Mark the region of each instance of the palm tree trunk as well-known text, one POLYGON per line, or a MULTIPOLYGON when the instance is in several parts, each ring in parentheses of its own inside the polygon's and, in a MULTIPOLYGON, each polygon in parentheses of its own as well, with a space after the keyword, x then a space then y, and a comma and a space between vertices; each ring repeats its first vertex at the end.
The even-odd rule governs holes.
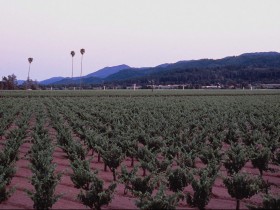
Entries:
POLYGON ((29 64, 28 77, 29 78, 27 78, 29 82, 30 71, 31 63, 29 64))
POLYGON ((81 91, 82 83, 82 66, 83 56, 82 54, 81 61, 81 66, 80 79, 80 89, 81 91))
POLYGON ((29 87, 29 81, 30 71, 31 63, 29 63, 29 67, 27 80, 26 85, 26 91, 29 87))
POLYGON ((73 77, 73 55, 72 57, 72 79, 73 77))

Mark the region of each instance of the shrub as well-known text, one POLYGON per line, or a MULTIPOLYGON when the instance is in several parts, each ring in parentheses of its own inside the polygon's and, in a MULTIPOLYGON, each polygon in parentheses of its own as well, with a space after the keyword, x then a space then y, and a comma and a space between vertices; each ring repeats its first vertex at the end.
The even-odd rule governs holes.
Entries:
POLYGON ((35 191, 30 191, 28 190, 26 191, 29 197, 33 200, 34 204, 33 203, 33 208, 38 209, 50 209, 52 206, 62 195, 55 195, 55 188, 56 186, 59 182, 61 178, 61 174, 54 175, 54 167, 50 167, 52 168, 49 168, 49 173, 45 174, 40 174, 39 176, 33 175, 32 179, 31 177, 31 182, 35 189, 35 191))
POLYGON ((73 171, 73 174, 70 175, 70 177, 75 187, 79 189, 81 188, 85 190, 87 190, 89 189, 89 185, 92 180, 92 174, 90 170, 90 160, 84 160, 76 159, 70 163, 71 167, 73 171))
POLYGON ((232 197, 236 199, 236 209, 238 210, 240 207, 240 201, 245 198, 250 198, 261 190, 261 185, 263 184, 262 180, 258 177, 251 177, 248 175, 244 173, 237 173, 230 177, 225 178, 223 182, 228 190, 228 192, 231 196, 232 197))
POLYGON ((136 201, 136 206, 143 210, 161 209, 165 209, 167 210, 172 209, 176 209, 176 206, 179 200, 178 197, 180 197, 176 194, 171 195, 167 195, 164 193, 164 189, 161 185, 156 195, 155 196, 151 196, 149 193, 142 196, 141 195, 140 201, 136 201))
POLYGON ((194 191, 194 195, 192 196, 188 193, 187 192, 186 199, 188 204, 193 207, 197 207, 200 209, 204 209, 204 208, 208 203, 209 202, 212 191, 212 187, 216 178, 217 174, 213 174, 213 170, 210 170, 210 168, 205 168, 200 171, 200 175, 199 179, 193 179, 192 183, 191 184, 194 191))
POLYGON ((130 182, 131 186, 130 191, 135 195, 141 195, 147 193, 151 195, 154 189, 154 183, 152 182, 151 175, 141 178, 139 177, 132 178, 130 182))
POLYGON ((257 146, 256 144, 252 151, 251 155, 251 159, 250 157, 253 166, 256 168, 258 168, 261 176, 262 177, 264 171, 268 170, 268 166, 270 159, 271 161, 272 154, 269 148, 263 146, 259 144, 257 146))
POLYGON ((1 174, 0 177, 0 204, 4 201, 6 201, 12 194, 15 190, 15 188, 13 188, 9 190, 8 191, 6 187, 8 184, 8 180, 5 179, 3 174, 1 174))
POLYGON ((130 189, 131 189, 130 181, 135 178, 135 176, 138 170, 138 166, 134 166, 132 170, 129 173, 125 165, 122 165, 121 168, 121 173, 118 177, 120 182, 124 184, 125 186, 124 190, 124 194, 127 194, 127 190, 130 189))
POLYGON ((238 173, 244 166, 248 160, 248 153, 247 153, 245 148, 244 145, 238 144, 238 143, 236 144, 232 144, 230 149, 227 151, 226 156, 224 161, 224 165, 226 169, 229 174, 238 173))
POLYGON ((108 205, 111 201, 112 200, 114 191, 116 187, 116 183, 111 184, 107 189, 104 189, 103 185, 103 181, 98 178, 94 175, 90 184, 90 186, 88 190, 81 190, 81 191, 78 196, 78 198, 84 205, 90 207, 88 208, 100 210, 102 205, 108 205))
POLYGON ((169 189, 173 191, 174 192, 182 191, 190 182, 191 181, 191 177, 189 176, 187 176, 186 172, 182 169, 181 168, 177 168, 177 169, 171 171, 171 172, 168 177, 169 185, 169 189))
POLYGON ((113 174, 113 178, 115 182, 116 180, 116 170, 119 165, 120 165, 122 160, 123 160, 124 156, 122 153, 122 152, 121 148, 116 145, 112 144, 114 145, 109 146, 111 147, 106 149, 108 150, 103 150, 101 153, 101 155, 104 161, 105 165, 107 165, 109 167, 113 174))

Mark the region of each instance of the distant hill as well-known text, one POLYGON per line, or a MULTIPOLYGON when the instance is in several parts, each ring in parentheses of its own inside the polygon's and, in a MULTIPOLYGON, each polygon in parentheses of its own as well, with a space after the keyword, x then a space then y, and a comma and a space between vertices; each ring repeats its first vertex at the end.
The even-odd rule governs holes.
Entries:
MULTIPOLYGON (((123 64, 118 66, 110 67, 106 67, 96 72, 86 75, 82 80, 82 84, 107 84, 130 85, 136 83, 142 85, 147 85, 152 79, 158 84, 205 84, 220 83, 224 84, 235 83, 280 83, 280 53, 276 52, 258 52, 256 53, 247 53, 236 56, 231 56, 220 59, 209 59, 191 60, 179 61, 175 63, 167 64, 169 63, 161 64, 155 67, 133 68, 123 64)), ((51 84, 59 85, 80 84, 80 77, 74 78, 65 78, 51 84)))
POLYGON ((106 67, 95 72, 87 75, 85 76, 86 78, 91 77, 105 78, 112 74, 114 74, 120 71, 121 70, 130 69, 131 67, 127 65, 123 64, 121 65, 110 67, 106 67))
POLYGON ((17 80, 17 84, 20 85, 21 85, 27 80, 17 80))
POLYGON ((246 81, 250 82, 249 76, 255 79, 251 82, 258 81, 258 82, 267 81, 272 81, 277 82, 280 78, 278 74, 280 67, 280 53, 274 52, 262 52, 260 53, 248 53, 237 56, 232 56, 214 60, 215 59, 202 59, 198 60, 182 61, 172 64, 165 64, 139 71, 136 69, 129 69, 120 71, 105 78, 105 81, 109 83, 114 81, 116 85, 116 80, 120 80, 121 82, 128 81, 125 83, 133 83, 138 82, 142 83, 147 82, 152 79, 157 81, 157 83, 182 83, 186 82, 191 83, 201 82, 205 83, 209 82, 222 82, 226 81, 229 74, 233 74, 237 75, 234 80, 240 79, 240 81, 246 81), (218 79, 206 79, 210 77, 215 77, 218 79), (247 75, 245 79, 245 75, 247 75))
POLYGON ((54 77, 47 79, 39 82, 39 84, 44 85, 48 85, 59 81, 65 78, 63 77, 54 77))
MULTIPOLYGON (((82 80, 83 84, 95 84, 100 83, 105 80, 103 80, 101 79, 107 77, 122 70, 132 68, 127 65, 123 64, 121 65, 110 67, 106 67, 82 77, 82 80)), ((40 84, 45 85, 71 85, 71 84, 75 85, 80 84, 80 77, 72 77, 74 78, 66 77, 54 77, 49 79, 41 81, 40 84)))
MULTIPOLYGON (((81 80, 80 79, 79 77, 74 77, 76 78, 65 78, 56 82, 52 83, 52 85, 80 85, 81 80)), ((101 78, 93 77, 82 77, 82 83, 85 84, 98 84, 102 82, 102 79, 101 78)))

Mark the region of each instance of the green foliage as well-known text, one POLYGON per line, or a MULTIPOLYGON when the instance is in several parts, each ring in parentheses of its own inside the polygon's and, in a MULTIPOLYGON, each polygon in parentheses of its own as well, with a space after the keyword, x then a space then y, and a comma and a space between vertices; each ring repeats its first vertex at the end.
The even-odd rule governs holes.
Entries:
POLYGON ((15 166, 14 163, 13 164, 5 165, 0 165, 0 175, 5 183, 7 184, 5 185, 9 185, 12 179, 16 172, 15 166))
POLYGON ((263 207, 261 208, 266 209, 280 209, 280 198, 278 197, 274 197, 267 195, 263 198, 263 207))
POLYGON ((150 138, 146 140, 146 144, 149 150, 153 152, 157 151, 158 150, 163 146, 163 142, 161 138, 157 137, 154 137, 150 138))
POLYGON ((190 152, 182 152, 176 161, 181 168, 195 168, 195 159, 197 155, 196 154, 192 149, 190 152))
POLYGON ((178 168, 176 169, 171 171, 168 177, 169 185, 169 189, 173 191, 174 192, 183 191, 184 188, 191 182, 191 178, 193 178, 188 174, 186 174, 185 170, 181 169, 183 168, 178 168))
POLYGON ((201 160, 204 164, 208 164, 211 161, 215 161, 220 162, 221 158, 222 158, 222 154, 220 150, 221 149, 213 149, 212 147, 206 146, 208 147, 204 147, 201 151, 201 155, 199 156, 201 160))
POLYGON ((280 165, 280 149, 278 150, 276 150, 274 156, 274 158, 273 159, 276 164, 280 165))
POLYGON ((86 206, 92 209, 96 209, 99 210, 104 205, 108 205, 111 201, 112 200, 114 191, 116 187, 116 183, 111 184, 107 189, 104 189, 103 185, 103 181, 98 178, 99 177, 93 176, 91 181, 90 186, 88 190, 81 190, 81 191, 78 196, 78 199, 86 206))
POLYGON ((237 127, 236 124, 230 124, 227 132, 225 138, 225 142, 230 144, 233 143, 238 143, 239 136, 237 131, 237 127))
POLYGON ((272 153, 271 153, 270 149, 262 145, 258 144, 259 145, 255 145, 253 149, 251 154, 251 158, 250 158, 252 163, 254 167, 259 169, 261 177, 263 175, 263 171, 269 170, 268 169, 268 165, 272 157, 272 153))
POLYGON ((130 189, 131 189, 130 181, 134 179, 135 179, 137 171, 138 171, 138 166, 134 166, 132 170, 130 172, 128 171, 126 166, 124 165, 122 165, 121 168, 121 172, 119 176, 118 175, 119 181, 119 182, 123 183, 125 186, 124 190, 124 194, 127 194, 127 190, 130 189))
POLYGON ((143 177, 143 178, 135 176, 136 177, 132 177, 132 179, 130 181, 130 185, 132 185, 128 188, 135 196, 146 194, 152 194, 153 190, 154 190, 155 184, 152 179, 152 177, 150 174, 149 176, 143 177))
POLYGON ((37 115, 37 124, 35 128, 35 132, 32 140, 33 144, 29 154, 30 158, 31 166, 31 170, 33 174, 31 178, 31 183, 34 187, 35 190, 26 190, 27 194, 33 201, 33 208, 38 209, 50 209, 53 205, 62 195, 55 195, 55 189, 57 185, 60 181, 62 174, 60 173, 55 173, 56 165, 52 163, 53 157, 53 152, 54 148, 48 136, 47 131, 43 127, 44 122, 42 116, 37 115))
POLYGON ((261 190, 261 187, 263 183, 261 179, 258 177, 251 177, 248 175, 244 173, 237 173, 230 177, 225 178, 223 182, 228 190, 228 192, 231 196, 231 197, 235 198, 237 202, 237 207, 235 208, 239 209, 239 201, 245 198, 250 198, 261 190))
POLYGON ((203 169, 199 172, 200 176, 198 179, 192 179, 192 183, 191 184, 194 191, 194 195, 192 196, 188 193, 187 192, 186 199, 188 204, 193 207, 197 207, 200 209, 204 209, 205 207, 208 203, 210 199, 212 191, 212 187, 216 178, 217 174, 218 173, 214 173, 213 175, 213 170, 212 172, 211 167, 203 169))
POLYGON ((151 196, 149 193, 145 194, 140 197, 140 201, 136 201, 136 206, 142 210, 165 209, 167 210, 170 209, 176 209, 176 205, 177 205, 179 196, 177 194, 167 195, 164 193, 164 189, 161 185, 158 191, 155 196, 151 196))
POLYGON ((244 166, 248 160, 248 155, 246 147, 244 145, 236 143, 235 144, 233 143, 228 151, 226 152, 226 156, 224 160, 224 165, 228 173, 232 175, 234 173, 238 173, 244 166))
POLYGON ((251 210, 259 210, 276 209, 280 209, 280 197, 278 196, 279 197, 274 197, 270 195, 266 195, 263 197, 263 201, 261 206, 249 205, 246 206, 251 210))
POLYGON ((64 151, 65 150, 67 154, 69 159, 72 161, 76 159, 77 158, 84 160, 86 156, 86 151, 83 147, 81 143, 77 141, 71 141, 68 145, 64 147, 64 151))
POLYGON ((71 167, 73 171, 73 174, 70 175, 70 177, 75 187, 79 189, 81 188, 85 190, 87 190, 89 189, 89 185, 93 178, 93 175, 90 169, 90 160, 81 160, 77 158, 78 159, 76 159, 70 163, 71 167))
POLYGON ((140 163, 142 168, 143 168, 143 176, 146 176, 146 170, 152 171, 154 168, 154 166, 152 162, 155 158, 155 154, 146 147, 148 146, 143 146, 145 147, 139 147, 137 153, 137 157, 140 163))
POLYGON ((114 145, 110 145, 110 147, 105 150, 103 150, 101 151, 101 155, 104 161, 104 162, 110 169, 113 173, 113 176, 115 182, 116 180, 116 171, 115 171, 119 165, 120 165, 122 160, 123 160, 124 156, 122 153, 122 152, 121 148, 116 145, 112 144, 114 145))
POLYGON ((27 190, 27 193, 29 197, 33 200, 34 204, 33 203, 33 208, 38 209, 50 209, 52 206, 62 195, 55 195, 55 188, 56 186, 59 182, 61 178, 61 174, 54 175, 54 167, 50 167, 52 168, 49 168, 49 172, 46 174, 37 174, 39 175, 34 174, 31 180, 31 182, 35 189, 35 191, 31 191, 27 190))
MULTIPOLYGON (((4 201, 6 201, 12 194, 15 190, 15 188, 13 188, 9 190, 7 190, 6 186, 7 186, 9 181, 5 178, 3 172, 0 176, 0 204, 4 201)), ((0 169, 2 172, 1 168, 0 169)))

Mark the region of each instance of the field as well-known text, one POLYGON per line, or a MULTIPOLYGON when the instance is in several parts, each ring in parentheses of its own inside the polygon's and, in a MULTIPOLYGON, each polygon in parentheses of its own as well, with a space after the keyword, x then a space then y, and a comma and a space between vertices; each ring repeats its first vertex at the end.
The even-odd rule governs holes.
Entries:
POLYGON ((272 205, 274 201, 279 203, 280 191, 280 90, 255 90, 251 91, 235 90, 153 90, 107 90, 103 91, 0 91, 0 209, 50 208, 59 209, 84 209, 88 206, 93 208, 112 209, 149 209, 153 208, 180 209, 231 209, 236 208, 247 209, 249 205, 253 206, 272 205))

